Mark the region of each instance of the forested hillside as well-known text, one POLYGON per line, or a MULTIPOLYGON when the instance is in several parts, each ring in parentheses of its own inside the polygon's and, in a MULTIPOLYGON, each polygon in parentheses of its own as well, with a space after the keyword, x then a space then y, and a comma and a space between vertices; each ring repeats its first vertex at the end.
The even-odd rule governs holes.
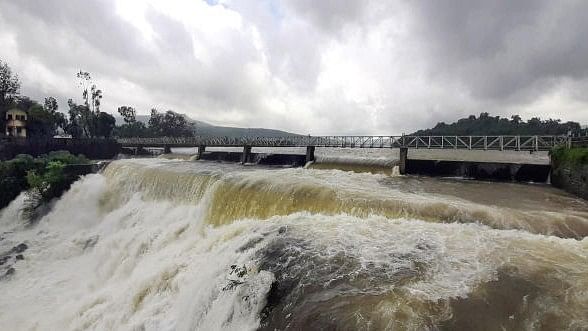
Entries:
POLYGON ((518 115, 514 115, 509 119, 498 116, 492 116, 484 112, 480 116, 470 115, 469 117, 460 119, 456 122, 449 124, 441 122, 431 129, 419 130, 412 135, 559 135, 566 134, 571 131, 574 134, 583 134, 586 129, 582 130, 579 123, 570 121, 563 123, 558 119, 541 120, 537 116, 525 121, 518 115))

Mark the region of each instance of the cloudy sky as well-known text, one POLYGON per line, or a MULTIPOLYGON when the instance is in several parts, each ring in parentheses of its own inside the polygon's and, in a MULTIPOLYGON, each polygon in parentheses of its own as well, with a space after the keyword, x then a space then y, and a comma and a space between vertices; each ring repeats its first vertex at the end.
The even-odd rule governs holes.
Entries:
POLYGON ((119 105, 131 105, 144 115, 153 107, 163 110, 172 109, 197 119, 220 125, 279 128, 305 134, 398 134, 485 111, 499 115, 519 114, 524 118, 535 116, 588 122, 588 0, 519 0, 515 1, 459 0, 451 1, 288 0, 0 0, 0 57, 20 75, 23 93, 41 101, 45 96, 55 96, 63 106, 68 98, 80 99, 75 75, 80 69, 91 72, 97 85, 104 90, 103 110, 114 112, 119 105))

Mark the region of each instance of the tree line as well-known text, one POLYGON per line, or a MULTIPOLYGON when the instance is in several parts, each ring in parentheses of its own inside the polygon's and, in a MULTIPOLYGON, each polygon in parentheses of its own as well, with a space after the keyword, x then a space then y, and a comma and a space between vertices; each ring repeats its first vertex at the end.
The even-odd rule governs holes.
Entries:
POLYGON ((67 101, 68 109, 66 113, 59 111, 58 101, 53 97, 47 97, 42 104, 26 96, 20 95, 20 79, 4 61, 0 60, 0 127, 2 136, 6 125, 6 112, 12 109, 17 109, 27 113, 27 136, 31 138, 44 138, 53 137, 59 134, 69 135, 73 138, 110 138, 114 136, 127 137, 191 136, 194 134, 193 125, 182 115, 170 110, 162 113, 155 109, 151 109, 151 116, 147 125, 136 120, 136 114, 135 109, 129 106, 122 106, 118 108, 118 112, 123 118, 125 124, 117 126, 115 117, 107 112, 102 111, 101 106, 104 92, 94 83, 90 72, 81 71, 76 74, 83 101, 80 105, 72 99, 67 101))
POLYGON ((164 113, 159 112, 157 109, 151 109, 150 116, 148 123, 146 124, 136 119, 136 111, 133 107, 127 106, 122 106, 118 108, 118 112, 123 119, 124 124, 116 127, 115 131, 115 135, 119 137, 185 137, 194 135, 194 128, 192 124, 188 122, 185 116, 169 110, 164 113))
POLYGON ((553 119, 543 120, 537 116, 525 121, 518 115, 513 115, 510 119, 497 116, 490 116, 488 112, 483 112, 477 117, 471 114, 469 117, 460 119, 454 123, 448 124, 440 122, 431 129, 419 130, 411 135, 448 135, 452 136, 485 135, 565 135, 569 133, 576 135, 584 135, 588 133, 586 129, 582 129, 580 124, 572 121, 564 122, 558 119, 553 119))

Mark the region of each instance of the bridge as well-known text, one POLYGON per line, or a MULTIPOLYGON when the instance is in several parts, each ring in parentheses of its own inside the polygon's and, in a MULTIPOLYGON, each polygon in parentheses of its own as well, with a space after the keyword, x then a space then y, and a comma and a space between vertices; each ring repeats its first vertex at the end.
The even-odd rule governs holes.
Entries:
POLYGON ((248 160, 252 147, 306 147, 306 161, 314 161, 315 147, 346 148, 400 148, 400 172, 403 173, 409 149, 445 149, 515 151, 547 151, 558 146, 571 146, 572 138, 568 136, 434 136, 417 136, 403 135, 401 136, 295 136, 273 137, 206 137, 202 136, 190 137, 131 138, 118 138, 118 143, 123 147, 139 149, 149 147, 163 148, 165 153, 169 153, 171 148, 182 147, 198 147, 198 158, 202 156, 207 147, 243 147, 241 162, 248 160))
POLYGON ((157 147, 161 148, 184 147, 313 147, 348 148, 406 148, 487 150, 546 151, 558 146, 568 146, 571 142, 571 138, 567 136, 406 136, 295 136, 273 137, 207 137, 203 136, 189 137, 132 138, 120 138, 116 140, 124 147, 157 147))

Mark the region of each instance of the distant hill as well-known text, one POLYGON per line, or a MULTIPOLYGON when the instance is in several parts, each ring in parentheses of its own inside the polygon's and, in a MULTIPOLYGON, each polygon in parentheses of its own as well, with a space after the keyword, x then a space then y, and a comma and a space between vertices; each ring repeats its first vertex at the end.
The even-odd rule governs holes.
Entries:
MULTIPOLYGON (((196 135, 207 136, 238 137, 242 137, 246 136, 251 137, 274 137, 295 136, 299 134, 290 133, 285 131, 261 128, 247 128, 235 127, 217 126, 201 121, 194 120, 185 115, 184 116, 188 122, 193 124, 196 135)), ((149 122, 150 116, 148 115, 137 115, 136 120, 146 124, 149 122)), ((117 125, 125 124, 121 116, 115 116, 117 125)))
POLYGON ((537 117, 532 118, 525 122, 518 115, 514 115, 509 119, 498 116, 491 116, 487 113, 481 113, 480 116, 470 115, 469 117, 460 119, 456 122, 449 124, 442 122, 437 123, 434 128, 417 131, 411 135, 460 135, 464 136, 471 135, 564 135, 571 131, 574 134, 583 132, 579 123, 570 121, 563 123, 559 120, 542 120, 537 117))

